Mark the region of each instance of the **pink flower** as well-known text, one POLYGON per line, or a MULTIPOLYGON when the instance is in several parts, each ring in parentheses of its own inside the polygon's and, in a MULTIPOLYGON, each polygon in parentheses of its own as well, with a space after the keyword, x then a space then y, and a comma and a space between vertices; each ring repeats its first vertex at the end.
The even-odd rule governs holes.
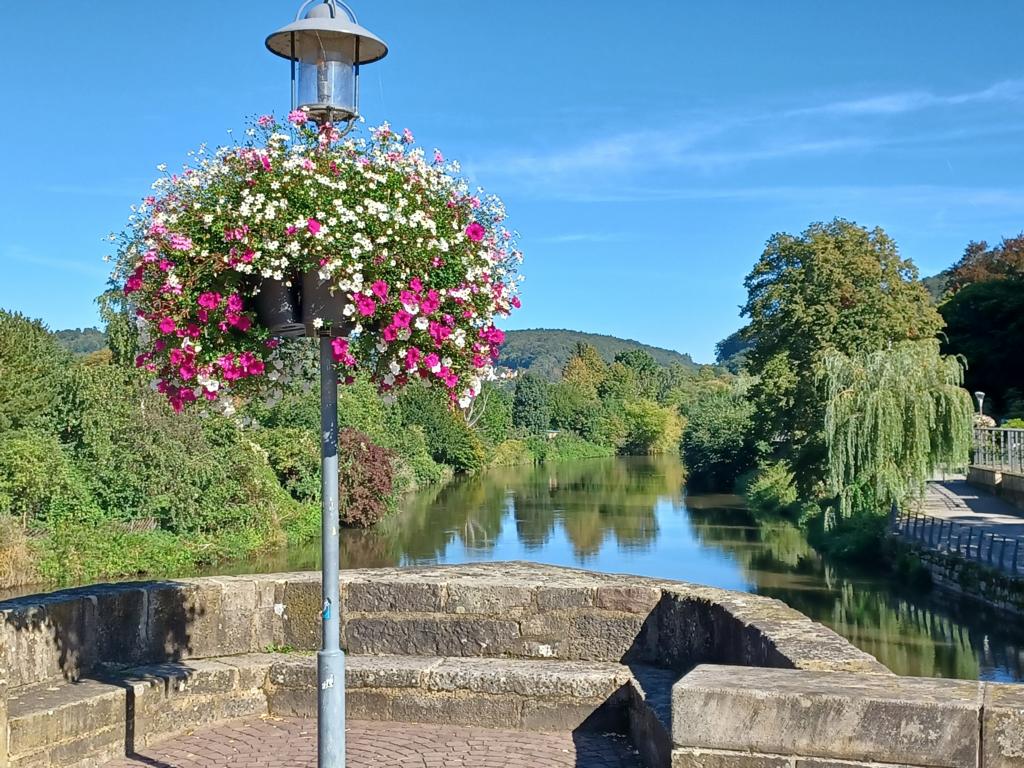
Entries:
POLYGON ((308 121, 308 114, 303 110, 297 109, 291 111, 288 116, 288 120, 295 125, 302 125, 308 121))
POLYGON ((440 150, 436 149, 434 151, 434 164, 440 164, 444 162, 444 157, 440 150))
POLYGON ((180 366, 179 370, 179 374, 183 381, 187 381, 195 377, 196 373, 195 367, 191 363, 187 363, 180 366))
POLYGON ((413 291, 417 293, 421 292, 423 290, 423 286, 422 281, 417 277, 413 277, 409 284, 409 288, 413 291))
POLYGON ((414 143, 414 136, 410 129, 404 128, 402 137, 405 144, 410 144, 414 143))
POLYGON ((408 370, 413 370, 422 356, 421 351, 415 347, 410 347, 406 353, 405 360, 406 366, 408 370))
POLYGON ((247 332, 251 327, 251 320, 247 317, 243 315, 229 314, 227 316, 228 324, 242 332, 247 332))
POLYGON ((273 116, 269 114, 266 114, 259 117, 257 121, 258 125, 262 127, 269 127, 274 124, 274 120, 273 116))
POLYGON ((230 296, 227 301, 227 307, 230 312, 238 313, 242 311, 243 303, 241 296, 237 293, 230 296))
POLYGON ((307 224, 308 230, 311 234, 315 236, 321 229, 321 224, 314 218, 309 218, 307 224))
POLYGON ((158 323, 158 328, 162 334, 173 334, 176 330, 176 325, 174 320, 169 317, 165 317, 158 323))
POLYGON ((485 235, 485 228, 479 223, 474 221, 467 226, 465 232, 466 236, 473 242, 478 242, 482 241, 485 235))
POLYGON ((213 292, 207 292, 200 295, 197 300, 198 305, 204 309, 211 310, 218 307, 222 298, 219 293, 213 292))
POLYGON ((408 328, 412 319, 412 315, 404 310, 400 310, 393 315, 392 324, 397 328, 408 328))
POLYGON ((171 234, 170 243, 171 248, 175 250, 186 251, 190 250, 193 246, 192 240, 186 236, 178 234, 171 234))
POLYGON ((171 365, 178 366, 185 362, 186 358, 185 352, 180 348, 173 348, 169 354, 169 361, 171 365))
POLYGON ((357 309, 362 316, 370 316, 374 314, 376 310, 376 304, 372 298, 360 294, 356 296, 355 301, 357 309))
POLYGON ((425 314, 429 315, 436 311, 440 305, 440 297, 436 290, 430 290, 425 298, 421 300, 420 305, 421 311, 425 314))
POLYGON ((441 369, 440 359, 436 353, 431 353, 426 355, 423 361, 424 366, 432 372, 437 372, 441 369))
POLYGON ((128 278, 125 284, 124 293, 129 294, 134 292, 140 290, 143 284, 143 280, 138 270, 128 278))
POLYGON ((371 292, 375 295, 382 301, 386 302, 387 300, 389 288, 386 282, 382 280, 377 280, 371 286, 371 292))
POLYGON ((394 342, 397 338, 397 330, 393 325, 389 325, 384 328, 382 332, 383 339, 388 342, 394 342))

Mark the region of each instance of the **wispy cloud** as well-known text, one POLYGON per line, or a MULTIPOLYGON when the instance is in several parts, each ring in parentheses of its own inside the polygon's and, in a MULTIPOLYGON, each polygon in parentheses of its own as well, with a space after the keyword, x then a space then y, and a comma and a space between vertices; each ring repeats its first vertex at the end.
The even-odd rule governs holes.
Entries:
POLYGON ((983 89, 952 94, 936 94, 929 91, 919 90, 892 93, 851 100, 844 100, 791 110, 786 113, 790 116, 815 115, 897 115, 935 108, 952 107, 975 103, 1003 101, 1016 101, 1024 98, 1024 80, 1015 79, 997 82, 983 89))
POLYGON ((1002 81, 971 91, 940 95, 926 90, 894 92, 856 99, 842 99, 797 108, 781 106, 750 112, 722 110, 720 114, 699 113, 676 115, 670 123, 642 130, 625 131, 569 146, 542 149, 512 148, 464 164, 468 173, 489 185, 496 184, 553 199, 618 199, 631 197, 622 191, 625 185, 668 183, 670 197, 682 184, 723 177, 752 165, 807 158, 864 154, 884 149, 907 151, 940 151, 947 144, 952 152, 960 152, 972 139, 1021 132, 1020 122, 1010 118, 976 117, 976 109, 945 118, 939 131, 935 120, 908 124, 883 119, 930 109, 975 106, 986 103, 1024 101, 1024 79, 1002 81))

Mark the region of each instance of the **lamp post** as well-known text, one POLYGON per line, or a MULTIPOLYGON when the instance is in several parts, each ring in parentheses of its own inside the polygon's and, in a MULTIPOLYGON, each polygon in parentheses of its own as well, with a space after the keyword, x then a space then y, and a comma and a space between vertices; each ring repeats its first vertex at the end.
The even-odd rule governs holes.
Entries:
MULTIPOLYGON (((344 123, 342 134, 350 130, 358 115, 358 82, 360 66, 382 59, 387 53, 386 43, 358 24, 354 12, 341 0, 307 0, 300 7, 293 22, 267 37, 266 46, 273 53, 291 61, 291 108, 305 110, 318 125, 344 123)), ((331 335, 343 335, 348 329, 342 324, 324 325, 321 331, 310 323, 303 327, 307 335, 320 337, 322 517, 322 642, 317 659, 318 681, 318 768, 345 768, 345 686, 344 653, 340 645, 340 583, 338 477, 337 377, 332 354, 331 335)))
POLYGON ((983 404, 985 396, 985 393, 981 391, 976 391, 974 394, 978 404, 978 414, 983 416, 983 404))

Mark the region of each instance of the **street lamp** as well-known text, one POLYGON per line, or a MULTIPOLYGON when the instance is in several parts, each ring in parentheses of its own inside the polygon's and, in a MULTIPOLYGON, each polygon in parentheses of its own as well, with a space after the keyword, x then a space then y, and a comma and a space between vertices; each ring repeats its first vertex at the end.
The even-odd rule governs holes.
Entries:
POLYGON ((983 404, 985 396, 985 393, 981 391, 976 391, 974 394, 978 404, 978 414, 983 416, 983 404))
MULTIPOLYGON (((344 123, 347 133, 358 116, 358 81, 360 65, 382 59, 387 53, 386 43, 358 24, 353 11, 341 0, 305 0, 292 23, 268 36, 265 44, 270 51, 291 61, 291 109, 304 109, 317 124, 344 123)), ((334 367, 331 336, 348 329, 338 322, 317 329, 311 322, 305 326, 307 334, 320 337, 322 529, 322 644, 317 658, 318 680, 318 768, 345 768, 345 682, 344 653, 340 645, 340 579, 338 479, 337 374, 334 367)), ((313 317, 309 305, 316 304, 315 315, 332 315, 326 304, 343 302, 341 295, 334 300, 317 285, 303 283, 304 314, 313 317)))
POLYGON ((306 12, 317 0, 306 0, 299 9, 293 22, 268 36, 266 46, 273 53, 290 60, 292 67, 292 109, 304 109, 316 122, 344 122, 349 127, 358 115, 358 82, 360 65, 378 61, 387 55, 387 44, 359 24, 352 10, 341 0, 323 0, 306 12))

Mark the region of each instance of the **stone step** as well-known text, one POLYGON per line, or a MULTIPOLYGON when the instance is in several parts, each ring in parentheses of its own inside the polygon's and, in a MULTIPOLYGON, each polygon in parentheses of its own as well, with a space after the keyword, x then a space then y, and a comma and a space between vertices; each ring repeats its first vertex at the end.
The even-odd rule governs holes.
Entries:
POLYGON ((671 730, 672 687, 681 676, 679 672, 646 665, 633 664, 630 668, 633 676, 630 689, 629 718, 629 734, 645 765, 649 768, 670 768, 673 748, 671 730))
MULTIPOLYGON (((10 768, 42 768, 52 766, 89 768, 172 735, 218 721, 254 715, 315 717, 316 711, 316 656, 309 653, 293 654, 252 654, 98 671, 97 677, 74 682, 59 680, 10 690, 8 706, 10 768)), ((660 756, 670 754, 665 703, 676 675, 659 670, 605 662, 522 659, 350 655, 346 660, 346 711, 354 719, 458 724, 553 732, 581 728, 632 733, 649 766, 667 766, 660 756)))
MULTIPOLYGON (((346 658, 346 711, 356 719, 462 724, 544 731, 566 731, 581 727, 624 731, 627 727, 629 688, 632 676, 630 668, 616 663, 492 658, 467 658, 354 655, 346 658)), ((275 663, 270 670, 267 692, 269 710, 274 715, 311 717, 316 715, 316 656, 295 656, 275 663)))

